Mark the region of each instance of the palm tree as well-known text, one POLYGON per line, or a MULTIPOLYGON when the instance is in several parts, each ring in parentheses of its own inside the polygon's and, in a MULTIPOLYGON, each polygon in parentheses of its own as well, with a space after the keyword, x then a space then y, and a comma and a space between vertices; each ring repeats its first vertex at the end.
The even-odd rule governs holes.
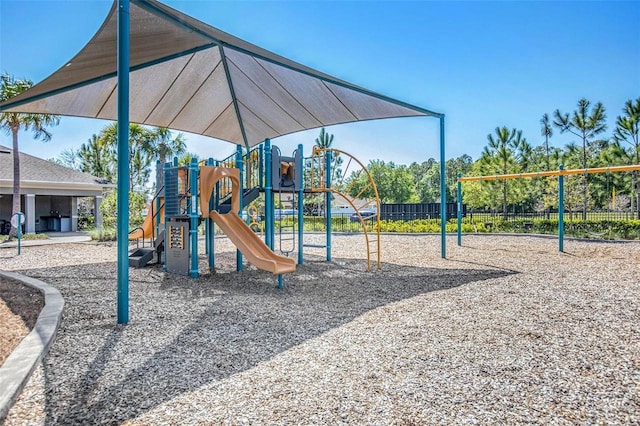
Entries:
MULTIPOLYGON (((590 101, 582 97, 578 102, 578 108, 570 118, 569 113, 563 114, 557 109, 554 113, 554 125, 559 128, 561 133, 569 132, 581 138, 582 142, 582 168, 587 168, 587 146, 592 138, 606 130, 606 118, 605 107, 599 102, 594 105, 590 112, 590 101)), ((583 220, 586 220, 588 199, 587 190, 587 181, 586 176, 583 179, 583 220)))
POLYGON ((156 155, 161 164, 164 164, 168 158, 174 157, 179 157, 186 153, 186 144, 184 134, 180 133, 174 138, 171 130, 165 127, 160 127, 150 131, 149 138, 146 142, 145 150, 154 158, 156 155))
MULTIPOLYGON (((483 167, 483 173, 492 174, 502 174, 522 172, 527 169, 531 153, 531 147, 522 135, 522 131, 514 128, 510 130, 505 126, 495 128, 496 138, 491 133, 487 137, 489 143, 484 148, 480 161, 483 167)), ((508 195, 508 184, 507 180, 501 180, 502 192, 502 201, 503 215, 506 220, 507 215, 508 195)))
MULTIPOLYGON (((0 112, 0 127, 8 134, 12 134, 13 162, 13 191, 12 216, 21 210, 20 189, 20 164, 19 155, 18 134, 20 129, 29 130, 33 131, 34 137, 42 140, 46 142, 50 140, 52 135, 44 126, 56 126, 59 122, 59 117, 54 115, 7 112, 0 112)), ((33 86, 33 82, 27 79, 17 80, 7 74, 0 75, 0 102, 3 102, 25 91, 33 86)), ((17 235, 17 228, 12 227, 10 231, 9 238, 17 235)))
MULTIPOLYGON (((142 125, 134 123, 130 123, 129 134, 129 190, 133 191, 137 189, 142 189, 149 177, 151 165, 151 157, 147 148, 150 145, 150 141, 153 137, 152 132, 142 125)), ((117 123, 114 122, 104 127, 101 131, 98 137, 111 151, 115 152, 117 145, 117 123)))
POLYGON ((549 145, 549 140, 553 133, 549 117, 549 116, 546 112, 542 117, 540 121, 541 127, 541 135, 545 137, 545 142, 546 164, 546 170, 549 171, 550 169, 549 145))
MULTIPOLYGON (((615 142, 619 144, 624 141, 631 145, 628 153, 631 160, 636 164, 640 164, 640 97, 633 101, 628 99, 623 110, 624 115, 617 117, 616 126, 613 137, 615 142)), ((638 172, 634 171, 632 174, 633 185, 635 189, 636 203, 635 202, 637 216, 640 220, 640 180, 638 176, 638 172)), ((633 202, 631 211, 633 212, 633 202)))

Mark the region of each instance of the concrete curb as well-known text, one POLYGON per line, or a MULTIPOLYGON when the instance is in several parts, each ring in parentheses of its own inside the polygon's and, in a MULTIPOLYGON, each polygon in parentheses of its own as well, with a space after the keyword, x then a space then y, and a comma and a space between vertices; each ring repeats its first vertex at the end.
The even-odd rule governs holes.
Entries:
POLYGON ((0 368, 0 413, 0 423, 2 423, 16 399, 28 381, 31 375, 38 365, 46 355, 55 338, 60 322, 64 305, 63 297, 57 289, 39 280, 15 273, 0 270, 0 276, 9 279, 17 281, 38 290, 44 294, 45 304, 37 319, 36 323, 33 329, 12 352, 0 368))

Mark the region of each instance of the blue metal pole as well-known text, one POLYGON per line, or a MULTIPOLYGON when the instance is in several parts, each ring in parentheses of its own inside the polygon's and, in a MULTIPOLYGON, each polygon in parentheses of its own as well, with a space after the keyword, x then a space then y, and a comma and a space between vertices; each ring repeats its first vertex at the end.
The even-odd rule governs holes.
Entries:
POLYGON ((128 248, 129 192, 129 62, 129 33, 130 23, 129 8, 130 4, 129 0, 118 0, 117 35, 117 156, 118 163, 117 170, 117 188, 118 192, 117 203, 117 260, 118 264, 117 283, 117 324, 127 324, 129 320, 129 281, 128 248))
MULTIPOLYGON (((462 183, 459 181, 457 183, 457 236, 458 246, 461 246, 462 240, 462 234, 461 230, 462 220, 462 183)), ((457 178, 459 179, 462 177, 461 173, 457 173, 457 178)))
MULTIPOLYGON (((559 251, 564 253, 564 189, 564 175, 559 173, 558 180, 558 190, 559 196, 558 205, 558 224, 559 246, 559 251)), ((564 165, 559 166, 560 171, 564 171, 564 165)))
POLYGON ((160 231, 160 216, 161 202, 160 197, 164 197, 164 189, 160 190, 164 180, 162 175, 163 171, 162 164, 159 160, 156 163, 156 192, 157 194, 155 202, 155 215, 153 219, 155 224, 155 238, 159 237, 160 231))
POLYGON ((264 144, 259 145, 259 157, 258 178, 258 185, 262 188, 264 188, 265 184, 264 185, 265 180, 264 159, 264 144))
POLYGON ((19 212, 15 215, 17 215, 17 240, 18 238, 17 247, 17 254, 20 255, 21 253, 21 247, 22 229, 22 225, 23 221, 22 217, 23 213, 19 212))
MULTIPOLYGON (((219 181, 215 183, 214 198, 214 207, 217 211, 218 210, 220 205, 220 183, 219 181)), ((215 162, 215 166, 217 167, 221 167, 221 162, 216 160, 215 162)))
POLYGON ((304 224, 304 166, 303 145, 299 143, 298 148, 299 163, 296 165, 297 169, 297 177, 299 181, 298 200, 298 264, 303 265, 303 246, 304 224))
MULTIPOLYGON (((208 225, 206 238, 208 245, 208 263, 210 268, 215 268, 215 230, 213 220, 209 216, 208 212, 202 212, 203 215, 206 215, 205 224, 208 225)), ((214 202, 213 197, 209 197, 209 212, 213 209, 214 202)), ((207 166, 214 166, 214 160, 210 157, 207 161, 207 166)), ((211 194, 206 194, 207 197, 211 194)), ((201 193, 200 196, 204 196, 201 193)))
MULTIPOLYGON (((167 212, 167 206, 166 204, 167 200, 166 185, 164 190, 165 200, 164 218, 165 240, 164 261, 163 268, 166 273, 167 269, 166 254, 169 243, 168 239, 169 237, 167 229, 167 224, 169 220, 167 212)), ((172 163, 166 161, 163 166, 163 174, 164 178, 162 179, 166 182, 167 172, 171 167, 172 163)))
POLYGON ((440 185, 441 201, 440 205, 441 225, 441 257, 446 259, 446 225, 447 221, 446 208, 446 186, 445 175, 446 171, 445 146, 445 117, 443 113, 440 117, 440 185))
POLYGON ((199 276, 198 257, 198 221, 199 217, 198 210, 198 171, 199 171, 197 158, 192 158, 188 170, 189 173, 190 193, 190 235, 191 240, 190 245, 190 258, 191 262, 190 273, 190 278, 196 278, 199 276))
POLYGON ((268 247, 272 250, 274 249, 274 210, 272 186, 272 161, 271 144, 269 139, 266 139, 264 147, 265 155, 265 241, 268 247))
MULTIPOLYGON (((239 192, 237 195, 239 198, 239 211, 237 212, 242 219, 243 217, 243 186, 244 188, 243 181, 244 170, 243 163, 243 149, 241 145, 237 145, 236 156, 236 166, 239 170, 239 192)), ((236 252, 237 272, 242 271, 243 267, 243 262, 242 253, 237 248, 236 252)))
POLYGON ((332 193, 328 190, 331 188, 331 168, 332 158, 331 151, 326 150, 325 153, 325 180, 326 178, 325 187, 326 223, 326 260, 331 262, 331 245, 332 225, 331 202, 332 193))

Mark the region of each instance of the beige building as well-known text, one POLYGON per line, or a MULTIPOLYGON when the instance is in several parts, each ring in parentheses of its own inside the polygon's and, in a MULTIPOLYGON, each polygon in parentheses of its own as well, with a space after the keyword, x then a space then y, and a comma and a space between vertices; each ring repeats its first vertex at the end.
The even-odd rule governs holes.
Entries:
MULTIPOLYGON (((96 227, 102 227, 102 218, 99 208, 102 198, 103 191, 114 186, 94 176, 36 157, 20 152, 21 194, 21 211, 25 214, 24 233, 48 232, 46 231, 63 232, 77 231, 78 221, 78 199, 82 197, 93 197, 93 208, 96 227)), ((11 148, 0 146, 0 233, 8 233, 12 211, 13 165, 13 152, 11 148)))

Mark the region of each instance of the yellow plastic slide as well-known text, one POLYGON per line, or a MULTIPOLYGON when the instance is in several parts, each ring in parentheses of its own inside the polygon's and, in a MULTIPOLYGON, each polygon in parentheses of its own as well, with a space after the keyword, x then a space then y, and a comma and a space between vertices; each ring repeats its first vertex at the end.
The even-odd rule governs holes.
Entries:
POLYGON ((296 264, 294 259, 278 255, 273 252, 236 213, 232 212, 221 214, 216 211, 211 211, 210 216, 214 221, 248 260, 252 264, 260 269, 265 270, 277 275, 296 271, 296 264))
POLYGON ((231 212, 223 214, 213 210, 208 214, 247 259, 250 263, 259 268, 277 274, 287 273, 296 271, 296 260, 275 254, 236 213, 239 209, 239 173, 239 169, 205 166, 200 168, 200 194, 201 210, 205 216, 209 209, 209 200, 216 182, 222 179, 227 178, 231 180, 232 188, 231 212))
MULTIPOLYGON (((142 238, 147 239, 156 238, 156 227, 154 215, 155 211, 155 200, 148 205, 148 212, 146 217, 141 227, 135 230, 129 234, 129 241, 134 240, 142 238)), ((161 207, 159 215, 161 223, 165 222, 164 221, 164 203, 162 198, 160 198, 160 203, 161 207)))

